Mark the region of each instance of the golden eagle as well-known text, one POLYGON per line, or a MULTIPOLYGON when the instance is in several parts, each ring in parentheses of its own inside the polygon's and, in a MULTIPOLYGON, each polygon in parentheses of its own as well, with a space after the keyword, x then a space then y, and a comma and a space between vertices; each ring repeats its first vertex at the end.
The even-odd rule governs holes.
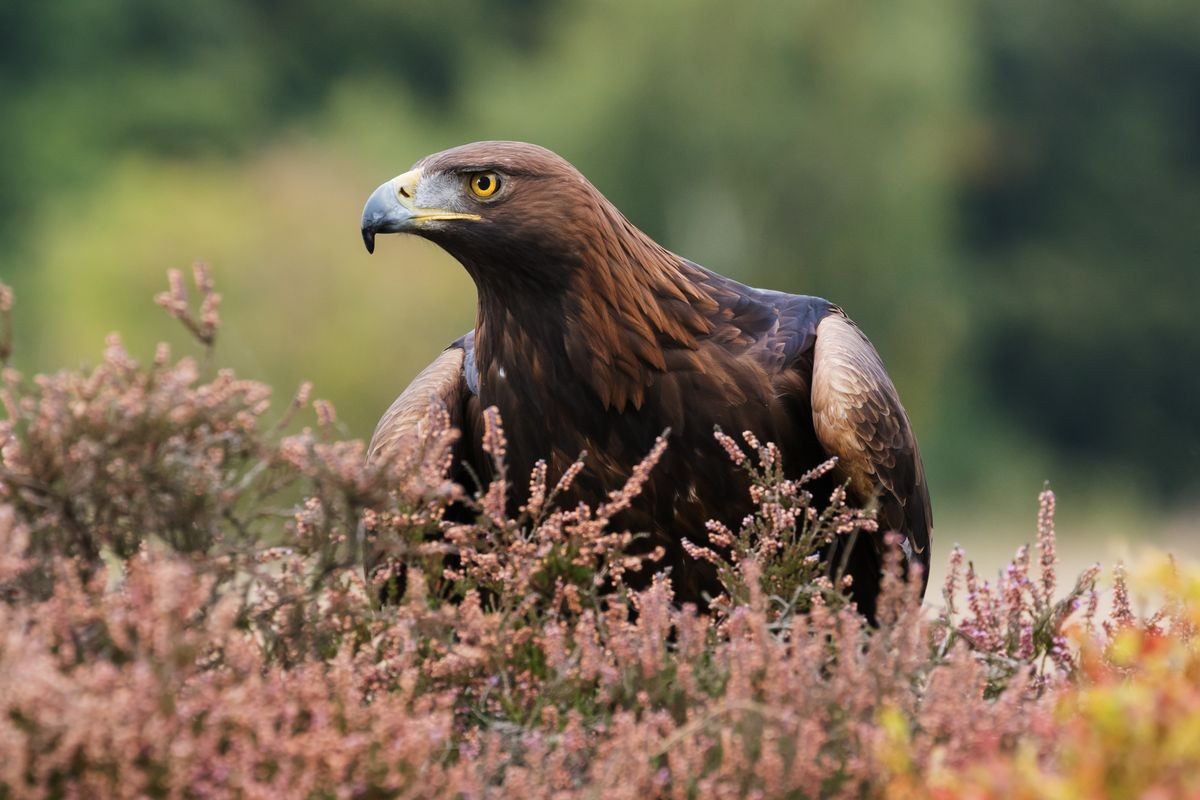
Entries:
MULTIPOLYGON (((373 192, 362 213, 362 236, 370 252, 379 233, 412 233, 437 244, 462 263, 478 289, 476 328, 450 345, 405 390, 378 423, 369 451, 377 455, 412 436, 434 398, 445 404, 462 435, 455 462, 485 477, 488 463, 479 447, 483 408, 497 406, 506 425, 510 474, 527 476, 538 458, 546 458, 551 475, 561 473, 586 449, 588 465, 576 484, 576 499, 597 502, 619 487, 663 430, 670 428, 670 446, 635 505, 621 518, 622 528, 647 532, 667 549, 676 597, 701 604, 720 588, 710 565, 687 557, 679 539, 705 540, 705 521, 714 518, 735 527, 752 506, 743 479, 714 438, 714 425, 730 432, 749 431, 780 446, 787 474, 796 476, 835 455, 838 464, 825 489, 844 481, 854 503, 877 502, 880 531, 898 531, 906 558, 929 568, 932 519, 924 472, 915 437, 897 392, 872 344, 840 308, 824 299, 747 287, 672 253, 634 226, 570 163, 542 147, 516 142, 476 142, 429 156, 373 192)), ((845 558, 860 611, 873 619, 884 545, 882 535, 860 536, 845 558)))

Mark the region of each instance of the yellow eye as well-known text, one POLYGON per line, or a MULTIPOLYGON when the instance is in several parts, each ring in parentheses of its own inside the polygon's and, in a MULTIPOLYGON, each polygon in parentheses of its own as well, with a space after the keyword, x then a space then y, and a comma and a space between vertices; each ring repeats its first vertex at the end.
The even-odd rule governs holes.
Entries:
POLYGON ((490 172, 485 172, 472 175, 469 181, 470 188, 474 195, 480 198, 488 198, 495 194, 500 185, 500 178, 496 173, 490 172))

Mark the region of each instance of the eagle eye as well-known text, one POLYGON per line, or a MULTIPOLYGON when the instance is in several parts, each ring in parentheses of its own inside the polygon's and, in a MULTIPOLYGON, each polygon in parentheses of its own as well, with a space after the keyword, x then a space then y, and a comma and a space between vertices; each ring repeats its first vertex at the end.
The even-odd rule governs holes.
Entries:
POLYGON ((469 179, 469 185, 472 192, 476 197, 483 199, 491 197, 498 191, 501 182, 500 176, 493 172, 480 172, 472 175, 469 179))

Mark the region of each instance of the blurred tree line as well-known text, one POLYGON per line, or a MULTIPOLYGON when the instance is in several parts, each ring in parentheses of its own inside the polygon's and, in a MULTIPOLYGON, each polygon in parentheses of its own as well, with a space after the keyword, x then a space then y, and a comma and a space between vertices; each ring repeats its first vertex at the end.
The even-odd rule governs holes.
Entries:
MULTIPOLYGON (((968 492, 1009 471, 1038 467, 1038 479, 1066 470, 1185 501, 1200 489, 1200 327, 1195 323, 1200 284, 1200 19, 1191 0, 1073 4, 1012 0, 771 1, 734 7, 715 0, 561 0, 398 2, 76 0, 0 5, 0 271, 23 290, 23 366, 43 369, 96 351, 93 329, 156 330, 146 300, 172 258, 210 257, 247 332, 233 358, 271 381, 310 377, 330 387, 349 426, 363 436, 395 391, 472 317, 461 276, 395 267, 392 288, 428 280, 424 307, 363 296, 388 294, 355 254, 358 205, 372 187, 428 152, 478 138, 521 138, 545 144, 571 159, 642 228, 678 252, 745 281, 832 298, 845 306, 882 350, 914 417, 936 487, 968 492)), ((437 257, 414 248, 413 261, 437 257)))

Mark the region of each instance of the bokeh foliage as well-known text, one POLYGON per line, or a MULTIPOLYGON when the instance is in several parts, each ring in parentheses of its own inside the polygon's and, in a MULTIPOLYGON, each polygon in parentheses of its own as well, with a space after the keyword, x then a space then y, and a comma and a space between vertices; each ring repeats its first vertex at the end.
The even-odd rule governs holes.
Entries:
POLYGON ((0 6, 0 272, 21 295, 16 364, 30 371, 99 358, 93 343, 118 326, 135 352, 146 354, 164 330, 147 303, 165 267, 209 260, 226 294, 223 357, 242 371, 283 387, 309 377, 337 403, 349 433, 365 436, 390 399, 438 349, 472 324, 471 283, 448 257, 422 242, 387 239, 373 261, 361 252, 357 230, 359 205, 373 187, 428 152, 475 138, 521 138, 545 144, 571 159, 640 226, 678 252, 742 280, 832 298, 845 306, 873 338, 891 368, 917 426, 935 489, 943 498, 980 490, 1009 474, 1133 484, 1182 501, 1194 496, 1200 479, 1200 333, 1191 310, 1200 295, 1200 22, 1189 0, 1073 5, 1020 0, 718 3, 713 0, 464 2, 153 3, 148 0, 78 1, 0 6))

